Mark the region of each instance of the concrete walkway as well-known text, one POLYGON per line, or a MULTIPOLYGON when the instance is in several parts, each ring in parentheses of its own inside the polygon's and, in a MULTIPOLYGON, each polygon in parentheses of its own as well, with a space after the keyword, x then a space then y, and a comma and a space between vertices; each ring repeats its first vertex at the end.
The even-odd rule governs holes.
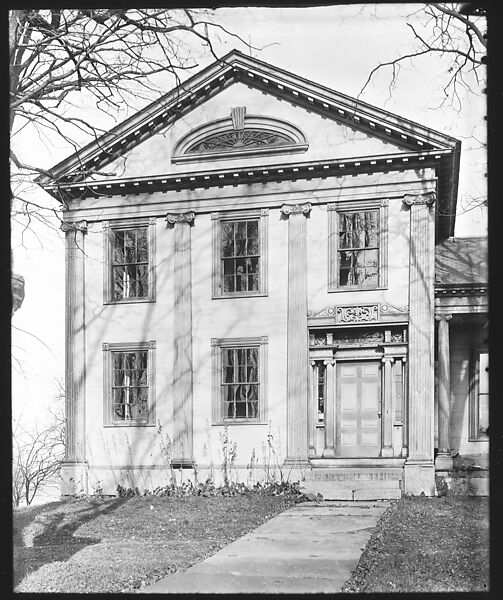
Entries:
POLYGON ((335 502, 303 503, 289 509, 243 537, 228 545, 211 557, 191 567, 184 572, 175 573, 141 590, 141 593, 331 593, 338 592, 357 565, 360 556, 379 518, 389 505, 389 502, 335 502))

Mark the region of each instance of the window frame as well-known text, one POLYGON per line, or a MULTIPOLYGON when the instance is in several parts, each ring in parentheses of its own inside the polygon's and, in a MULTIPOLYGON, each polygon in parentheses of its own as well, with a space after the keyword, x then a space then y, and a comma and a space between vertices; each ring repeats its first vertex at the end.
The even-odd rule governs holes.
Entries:
MULTIPOLYGON (((489 440, 489 435, 485 432, 479 431, 479 419, 480 415, 479 410, 479 401, 480 397, 479 384, 480 354, 487 354, 489 358, 489 351, 487 347, 478 347, 472 350, 470 365, 470 420, 469 441, 485 442, 489 440)), ((486 394, 490 397, 490 391, 486 394)))
POLYGON ((104 342, 102 345, 103 355, 103 427, 142 427, 155 426, 155 357, 156 341, 145 341, 143 342, 117 343, 104 342), (134 352, 136 351, 147 351, 147 370, 148 392, 148 415, 147 419, 137 420, 119 420, 114 418, 113 403, 113 352, 134 352))
POLYGON ((103 304, 125 304, 136 303, 155 302, 156 298, 155 269, 155 232, 157 219, 153 217, 145 218, 121 219, 110 221, 104 221, 102 225, 104 244, 103 304), (113 245, 114 235, 116 231, 139 229, 147 229, 148 265, 148 292, 147 296, 139 298, 114 298, 113 265, 113 245))
POLYGON ((212 425, 267 425, 267 358, 268 336, 259 337, 225 338, 212 338, 211 343, 212 378, 212 425), (247 349, 250 348, 258 348, 259 374, 258 380, 259 388, 259 402, 257 418, 225 418, 224 403, 222 388, 222 358, 223 350, 234 349, 247 349))
POLYGON ((235 298, 268 296, 268 277, 267 273, 268 261, 268 209, 251 209, 251 210, 216 212, 211 214, 212 224, 212 240, 213 244, 212 253, 213 260, 212 271, 212 299, 235 298), (223 292, 223 287, 224 277, 222 255, 222 241, 221 237, 222 227, 222 223, 253 220, 258 219, 259 245, 259 278, 258 276, 259 289, 255 291, 223 292))
POLYGON ((385 198, 379 199, 343 201, 327 204, 328 218, 328 292, 363 291, 381 289, 387 289, 388 283, 388 212, 389 200, 385 198), (377 229, 378 243, 378 281, 376 285, 352 285, 340 286, 339 256, 340 252, 339 245, 339 226, 341 215, 347 213, 364 212, 377 211, 378 225, 377 229))

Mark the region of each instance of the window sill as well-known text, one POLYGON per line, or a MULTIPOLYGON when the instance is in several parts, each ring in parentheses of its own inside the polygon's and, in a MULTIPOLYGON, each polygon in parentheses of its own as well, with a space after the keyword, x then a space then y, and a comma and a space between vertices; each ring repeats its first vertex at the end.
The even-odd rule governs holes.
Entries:
POLYGON ((354 292, 356 291, 359 292, 386 290, 389 288, 386 286, 367 287, 353 286, 347 286, 343 287, 333 288, 328 288, 328 293, 354 292))
POLYGON ((477 437, 471 437, 467 440, 470 442, 489 442, 489 436, 487 435, 483 435, 485 436, 477 437))
POLYGON ((113 305, 128 304, 132 304, 151 303, 156 302, 156 298, 140 298, 136 299, 130 299, 112 300, 108 300, 103 302, 104 305, 113 305))
POLYGON ((230 420, 228 421, 221 421, 212 423, 212 427, 213 426, 246 425, 268 425, 268 423, 263 421, 249 420, 230 420))
POLYGON ((212 296, 212 300, 225 299, 242 298, 265 297, 269 295, 266 293, 242 293, 244 294, 240 294, 214 295, 212 296))

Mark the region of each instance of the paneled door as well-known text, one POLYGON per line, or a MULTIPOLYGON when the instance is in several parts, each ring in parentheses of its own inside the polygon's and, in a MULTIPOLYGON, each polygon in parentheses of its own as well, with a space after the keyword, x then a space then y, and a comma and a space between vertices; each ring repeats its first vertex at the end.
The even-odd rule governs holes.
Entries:
POLYGON ((380 455, 381 449, 381 407, 380 362, 371 360, 355 362, 337 362, 336 384, 336 455, 340 457, 376 457, 380 455))

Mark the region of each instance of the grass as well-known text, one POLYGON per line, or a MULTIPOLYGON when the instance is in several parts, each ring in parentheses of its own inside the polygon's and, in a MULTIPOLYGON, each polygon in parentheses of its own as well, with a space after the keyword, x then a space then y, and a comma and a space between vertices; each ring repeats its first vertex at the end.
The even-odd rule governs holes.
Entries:
POLYGON ((295 497, 248 494, 231 497, 215 496, 206 497, 196 496, 182 498, 152 496, 129 498, 71 500, 14 510, 14 592, 47 592, 73 593, 78 592, 132 592, 169 574, 184 569, 216 552, 227 544, 243 535, 295 503, 295 497))
POLYGON ((341 591, 346 592, 465 592, 489 591, 489 509, 488 498, 456 496, 440 498, 403 498, 388 509, 379 522, 368 543, 353 574, 341 591))

